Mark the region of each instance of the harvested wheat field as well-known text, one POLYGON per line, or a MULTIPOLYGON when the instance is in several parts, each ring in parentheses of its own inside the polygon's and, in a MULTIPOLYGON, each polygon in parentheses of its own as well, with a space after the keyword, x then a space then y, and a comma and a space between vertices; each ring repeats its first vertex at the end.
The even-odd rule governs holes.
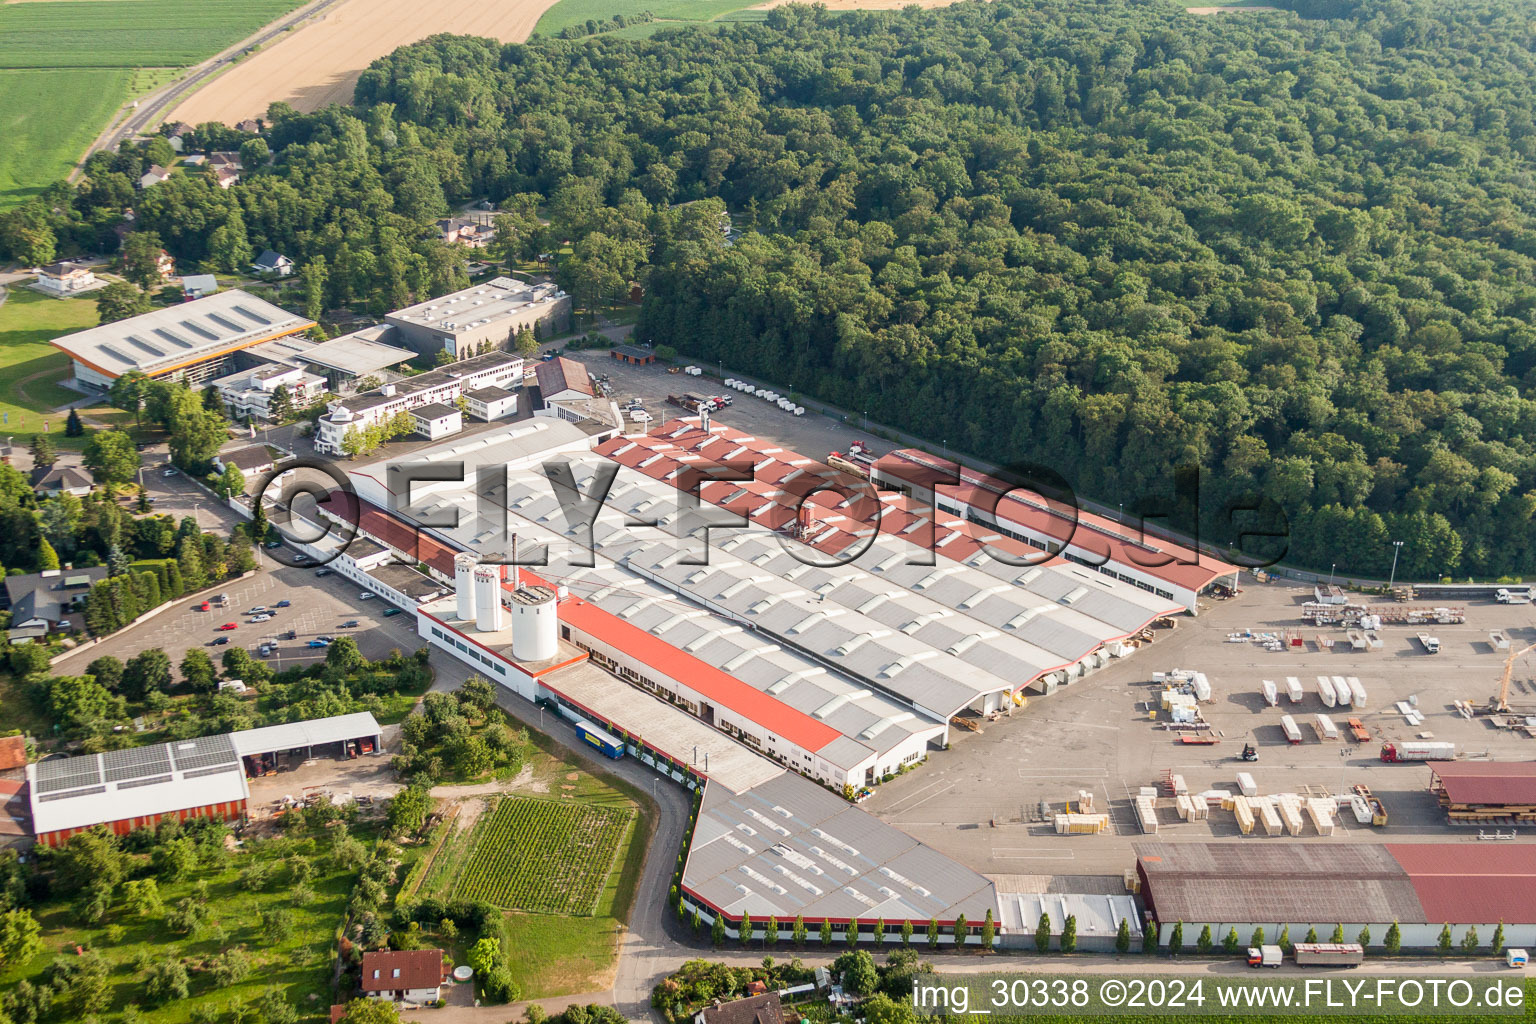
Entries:
POLYGON ((486 36, 509 42, 526 41, 538 19, 556 0, 362 0, 344 0, 222 74, 166 115, 168 121, 235 123, 242 119, 262 116, 270 102, 284 101, 301 111, 312 111, 332 103, 350 103, 356 78, 371 62, 401 46, 440 33, 486 36))
MULTIPOLYGON (((949 6, 959 0, 815 0, 831 10, 894 10, 909 6, 916 6, 926 9, 934 9, 949 6)), ((810 0, 770 0, 768 2, 755 5, 752 9, 770 9, 791 2, 810 2, 810 0)))

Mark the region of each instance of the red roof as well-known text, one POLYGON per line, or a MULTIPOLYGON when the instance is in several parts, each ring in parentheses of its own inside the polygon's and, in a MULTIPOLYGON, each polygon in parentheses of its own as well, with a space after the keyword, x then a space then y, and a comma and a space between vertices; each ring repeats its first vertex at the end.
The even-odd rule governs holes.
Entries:
POLYGON ((1126 537, 1128 528, 1109 519, 1079 510, 1075 522, 1061 512, 1024 501, 1005 481, 915 449, 900 449, 878 459, 875 466, 880 473, 933 489, 935 480, 960 479, 960 485, 936 484, 942 493, 969 504, 995 505, 998 519, 1016 523, 1180 587, 1199 591, 1218 577, 1236 572, 1237 567, 1168 539, 1148 537, 1136 539, 1126 537))
POLYGON ((25 739, 22 735, 0 737, 0 771, 9 770, 25 766, 28 762, 25 739))
POLYGON ((542 394, 546 399, 567 390, 574 390, 590 397, 595 395, 588 372, 583 364, 562 356, 536 364, 535 371, 537 382, 542 394))
POLYGON ((362 960, 362 991, 369 992, 435 988, 442 984, 444 977, 443 951, 439 949, 424 950, 384 951, 365 953, 362 960))
POLYGON ((767 729, 809 751, 818 751, 841 735, 836 729, 779 701, 729 674, 596 606, 576 597, 570 597, 559 605, 560 620, 602 641, 692 689, 711 702, 767 729))
POLYGON ((330 500, 325 503, 325 511, 356 525, 360 531, 377 538, 387 546, 406 553, 449 577, 454 575, 453 560, 457 550, 370 503, 339 491, 332 491, 330 500))
POLYGON ((1431 765, 1433 772, 1451 803, 1466 805, 1536 805, 1536 761, 1522 762, 1445 762, 1431 765))
POLYGON ((1427 923, 1479 924, 1499 921, 1520 922, 1536 921, 1536 843, 1480 844, 1476 845, 1427 843, 1423 844, 1387 844, 1386 849, 1405 871, 1423 908, 1427 923))

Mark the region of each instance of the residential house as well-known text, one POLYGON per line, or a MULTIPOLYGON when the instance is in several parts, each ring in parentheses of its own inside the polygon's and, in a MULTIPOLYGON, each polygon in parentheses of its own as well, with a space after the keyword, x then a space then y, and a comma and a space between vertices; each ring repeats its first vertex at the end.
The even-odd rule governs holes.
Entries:
POLYGON ((34 469, 31 478, 32 488, 39 497, 56 497, 63 492, 79 497, 89 494, 95 486, 92 476, 80 467, 72 465, 55 465, 51 467, 41 466, 34 469))
POLYGON ((67 295, 80 293, 99 287, 103 284, 89 268, 69 261, 61 261, 39 268, 38 273, 37 288, 56 295, 67 295))
POLYGON ((287 277, 293 272, 294 264, 292 260, 287 257, 272 250, 268 249, 263 251, 252 265, 252 269, 259 274, 269 274, 281 277, 287 277))
POLYGON ((175 260, 166 250, 161 249, 156 258, 156 268, 162 281, 167 281, 176 276, 175 260))
POLYGON ((767 992, 705 1008, 695 1016, 695 1024, 784 1024, 784 1015, 778 992, 767 992))
POLYGON ((237 153, 231 152, 216 152, 209 154, 207 164, 222 188, 228 188, 240 180, 240 175, 243 168, 237 153))
POLYGON ((200 154, 192 154, 183 157, 181 162, 184 167, 203 167, 208 163, 206 155, 200 154))
POLYGON ((189 300, 196 299, 213 294, 218 291, 218 282, 214 274, 199 274, 197 275, 184 275, 182 279, 182 287, 184 298, 189 300))
POLYGON ((235 130, 250 134, 258 134, 262 131, 260 122, 254 119, 246 119, 240 121, 234 125, 235 130))
POLYGON ((5 577, 4 595, 11 613, 11 626, 7 633, 12 643, 24 643, 57 632, 80 631, 84 626, 79 604, 93 584, 108 576, 104 565, 78 569, 48 570, 38 573, 5 577))
POLYGON ((472 248, 484 248, 495 236, 495 228, 488 223, 468 218, 453 217, 440 219, 436 222, 442 240, 448 244, 456 244, 472 248))
POLYGON ((171 175, 171 170, 158 165, 153 165, 139 178, 138 185, 139 189, 145 189, 168 180, 171 175))
POLYGON ((277 459, 266 446, 257 444, 244 447, 215 455, 212 461, 221 472, 227 465, 235 465, 248 480, 265 473, 274 468, 277 459))
POLYGON ((434 1002, 441 998, 441 988, 445 978, 443 950, 439 949, 389 951, 365 952, 362 960, 361 987, 364 994, 371 997, 420 1005, 434 1002))
POLYGON ((183 153, 189 141, 188 137, 194 130, 193 126, 184 122, 176 122, 175 124, 162 128, 168 142, 176 153, 183 153))
POLYGON ((29 761, 25 737, 20 735, 0 737, 0 777, 23 777, 21 771, 29 761))

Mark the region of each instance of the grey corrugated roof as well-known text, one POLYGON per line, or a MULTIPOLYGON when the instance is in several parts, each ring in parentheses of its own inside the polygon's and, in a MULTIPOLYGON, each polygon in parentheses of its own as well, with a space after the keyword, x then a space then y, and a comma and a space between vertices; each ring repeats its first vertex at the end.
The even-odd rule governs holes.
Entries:
POLYGON ((921 926, 932 918, 951 922, 959 913, 976 922, 996 907, 996 891, 990 881, 806 779, 787 773, 737 796, 712 785, 706 788, 684 874, 686 888, 731 915, 775 916, 784 921, 795 917, 885 919, 891 926, 908 919, 921 926))

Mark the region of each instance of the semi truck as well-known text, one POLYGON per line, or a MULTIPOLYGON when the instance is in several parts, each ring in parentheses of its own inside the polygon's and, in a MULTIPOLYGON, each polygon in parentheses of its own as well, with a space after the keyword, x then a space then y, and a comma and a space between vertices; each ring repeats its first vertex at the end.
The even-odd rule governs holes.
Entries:
POLYGON ((1427 741, 1384 742, 1380 751, 1380 761, 1388 763, 1399 763, 1453 760, 1457 757, 1455 743, 1427 741))
POLYGON ((572 723, 583 740, 596 748, 605 756, 612 759, 620 759, 624 753, 624 746, 622 742, 611 736, 601 729, 583 720, 576 720, 572 723))
POLYGON ((1356 943, 1303 943, 1293 944, 1293 957, 1298 966, 1344 966, 1357 965, 1363 962, 1364 954, 1363 946, 1356 943))

